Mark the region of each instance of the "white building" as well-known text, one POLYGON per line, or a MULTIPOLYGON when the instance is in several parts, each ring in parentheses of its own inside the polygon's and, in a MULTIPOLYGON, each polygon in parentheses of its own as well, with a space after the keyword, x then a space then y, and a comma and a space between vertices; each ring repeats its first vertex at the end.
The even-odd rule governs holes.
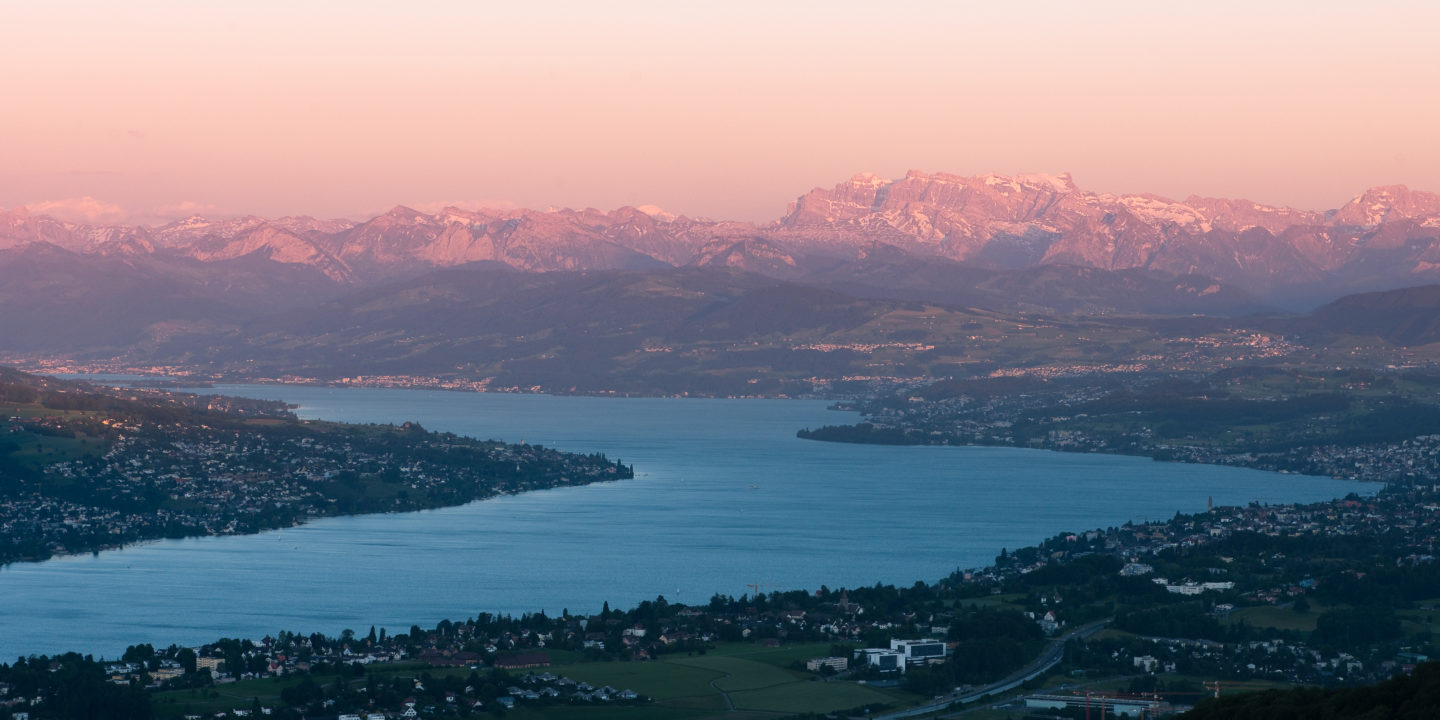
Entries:
POLYGON ((1142 576, 1153 572, 1153 567, 1148 564, 1136 562, 1129 562, 1119 572, 1120 576, 1131 577, 1142 576))
POLYGON ((1179 584, 1171 583, 1165 578, 1155 578, 1151 581, 1163 586, 1171 593, 1190 596, 1197 595, 1209 591, 1226 591, 1234 588, 1234 583, 1230 581, 1197 583, 1189 580, 1179 584))
POLYGON ((890 643, 890 649, 903 654, 907 664, 923 664, 935 662, 943 662, 946 655, 946 647, 943 641, 931 639, 917 640, 896 640, 892 639, 890 643))
POLYGON ((849 661, 846 657, 823 657, 808 660, 806 664, 806 669, 811 672, 818 672, 827 667, 837 672, 848 670, 849 661))
POLYGON ((857 660, 863 655, 866 665, 878 669, 883 672, 888 672, 898 670, 902 673, 905 673, 906 663, 905 655, 901 652, 877 648, 869 648, 857 651, 857 660))

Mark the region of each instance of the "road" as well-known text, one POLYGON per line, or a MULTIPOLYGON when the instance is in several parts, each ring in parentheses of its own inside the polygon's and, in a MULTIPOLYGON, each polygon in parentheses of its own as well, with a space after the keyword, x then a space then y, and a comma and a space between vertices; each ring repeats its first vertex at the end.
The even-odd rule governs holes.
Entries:
POLYGON ((1045 651, 1025 667, 1001 680, 977 689, 942 696, 927 704, 903 710, 876 716, 875 720, 898 720, 941 711, 956 703, 971 703, 996 694, 1006 692, 1046 672, 1062 660, 1066 643, 1072 639, 1089 637, 1109 623, 1109 618, 1081 626, 1053 639, 1045 651))

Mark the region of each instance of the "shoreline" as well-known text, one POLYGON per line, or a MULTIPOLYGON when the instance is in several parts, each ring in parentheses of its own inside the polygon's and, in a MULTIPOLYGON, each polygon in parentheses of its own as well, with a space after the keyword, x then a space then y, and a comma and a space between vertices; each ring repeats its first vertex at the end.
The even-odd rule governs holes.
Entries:
MULTIPOLYGON (((874 568, 870 565, 861 563, 855 567, 866 571, 862 573, 849 573, 841 575, 826 572, 825 577, 832 578, 839 578, 840 582, 849 585, 853 585, 878 578, 883 579, 888 578, 897 582, 901 580, 908 582, 918 578, 939 578, 960 567, 979 567, 985 565, 994 552, 999 550, 1001 545, 1007 545, 1013 547, 1032 544, 1037 541, 1060 529, 1071 527, 1083 527, 1102 526, 1124 522, 1129 518, 1137 518, 1147 515, 1153 518, 1168 517, 1173 514, 1177 508, 1190 508, 1199 509, 1204 507, 1205 499, 1202 493, 1197 502, 1194 497, 1190 497, 1183 503, 1178 501, 1171 503, 1168 510, 1158 510, 1149 507, 1145 511, 1110 508, 1108 512, 1102 514, 1086 513, 1087 519, 1077 517, 1070 520, 1042 526, 1036 526, 1033 530, 1020 533, 1003 534, 995 536, 982 536, 990 540, 982 540, 980 534, 973 537, 980 542, 967 542, 963 544, 971 547, 967 552, 963 546, 956 546, 948 549, 943 564, 928 563, 931 567, 931 571, 913 572, 903 573, 903 578, 898 575, 892 576, 882 573, 875 573, 871 572, 874 568)), ((1220 490, 1230 504, 1243 504, 1248 497, 1253 497, 1248 492, 1241 489, 1230 493, 1220 490)), ((465 608, 473 608, 475 604, 473 600, 467 604, 462 602, 459 606, 448 609, 441 608, 435 620, 448 614, 451 616, 465 608)), ((483 606, 503 609, 508 612, 512 610, 521 612, 508 604, 497 604, 494 598, 483 596, 483 606)), ((1303 498, 1305 495, 1285 497, 1280 493, 1258 494, 1260 498, 1270 497, 1276 499, 1265 501, 1272 504, 1276 502, 1303 498)), ((824 579, 817 579, 813 576, 795 578, 798 585, 810 587, 818 586, 824 579)), ((546 607, 553 610, 550 594, 532 595, 528 594, 524 596, 538 601, 546 607)), ((1228 484, 1238 486, 1257 486, 1257 481, 1253 478, 1245 478, 1241 476, 1235 476, 1241 478, 1228 484)), ((1341 497, 1350 490, 1349 486, 1337 489, 1333 494, 1327 494, 1325 499, 1341 497)), ((430 615, 428 606, 423 606, 415 616, 428 621, 430 615)), ((285 621, 281 626, 315 626, 315 623, 297 621, 293 622, 285 621)), ((1084 462, 1084 466, 1105 465, 1108 461, 1098 457, 1092 458, 1093 462, 1084 462)), ((1197 468, 1192 475, 1185 476, 1200 479, 1211 477, 1197 468)), ((414 530, 423 530, 422 523, 407 522, 403 524, 408 528, 414 530)), ((775 437, 783 435, 786 442, 794 442, 793 437, 789 437, 791 431, 783 431, 775 437)), ((1007 453, 1028 448, 995 448, 1002 453, 1007 453)), ((798 413, 795 417, 801 418, 818 414, 818 407, 815 412, 798 413)), ((586 604, 571 598, 568 603, 571 608, 586 604)), ((758 580, 763 581, 767 579, 763 577, 744 577, 743 581, 748 582, 758 580)), ((1137 473, 1129 473, 1141 479, 1149 472, 1142 469, 1137 473)), ((123 567, 127 564, 123 561, 118 563, 109 563, 105 567, 123 567)), ((680 414, 685 415, 699 411, 699 407, 687 411, 677 410, 680 414)), ((950 451, 944 451, 939 455, 934 456, 954 457, 958 459, 960 455, 951 456, 950 451)), ((744 498, 763 499, 763 494, 757 495, 745 494, 744 498)), ((699 586, 686 580, 685 587, 692 590, 699 586)), ((669 591, 676 588, 672 585, 669 589, 663 589, 664 594, 668 597, 674 597, 669 591)), ((367 617, 374 616, 367 610, 356 613, 367 617)), ((235 547, 259 547, 254 543, 248 543, 243 546, 239 545, 235 547)), ((340 516, 327 516, 319 519, 331 519, 340 520, 340 516)), ((251 635, 255 634, 239 628, 240 634, 251 635)), ((1298 487, 1303 485, 1293 478, 1290 482, 1298 487)), ((591 597, 598 602, 598 598, 605 597, 603 593, 591 597)), ((1138 461, 1126 461, 1133 469, 1138 461)), ((638 599, 636 598, 621 598, 621 602, 625 602, 638 599)), ((729 582, 718 584, 723 588, 729 588, 729 582)), ((626 452, 626 458, 632 460, 638 460, 641 458, 630 458, 630 453, 626 452)), ((693 602, 696 597, 687 597, 685 602, 693 602)), ((307 396, 316 394, 316 390, 309 390, 307 396)), ((442 397, 437 397, 436 402, 442 402, 446 399, 442 397)), ((594 407, 601 404, 587 402, 586 404, 594 407)), ((1002 456, 998 462, 1005 463, 1014 461, 1006 461, 1002 456)), ((165 635, 157 634, 155 639, 163 639, 165 635)), ((941 464, 949 463, 948 460, 940 459, 941 464)), ((1196 488, 1205 488, 1201 485, 1191 485, 1196 488)), ((527 505, 536 505, 535 501, 530 501, 527 505)), ((744 417, 755 413, 742 413, 744 417)), ((398 623, 401 618, 391 618, 398 623)), ((1075 460, 1085 461, 1085 459, 1076 457, 1075 460)), ((789 423, 782 423, 790 427, 795 427, 789 423)), ((613 603, 616 596, 610 595, 613 603)), ((285 544, 285 549, 289 551, 289 545, 285 544)), ((275 545, 274 541, 269 541, 271 546, 275 545)), ((1048 465, 1055 466, 1052 460, 1048 465)), ((759 413, 761 406, 756 406, 759 413)), ((1320 499, 1312 495, 1312 499, 1320 499)), ((766 490, 771 488, 766 484, 766 490)), ((387 625, 392 620, 386 620, 387 625)), ((548 573, 541 573, 542 577, 548 573)), ((1202 489, 1197 492, 1206 492, 1202 489)), ((591 504, 587 500, 586 505, 591 504)), ((624 516, 616 516, 617 519, 624 516)), ((1241 472, 1252 472, 1247 470, 1241 472)), ((602 490, 596 492, 606 492, 602 490)))
POLYGON ((0 558, 0 572, 15 564, 39 564, 54 560, 113 552, 119 550, 171 540, 181 540, 254 536, 308 525, 320 520, 417 513, 461 507, 502 497, 532 493, 569 487, 579 487, 595 484, 633 479, 633 475, 625 478, 609 478, 584 482, 557 483, 540 487, 527 488, 516 492, 498 490, 457 503, 447 503, 403 509, 390 509, 367 512, 341 512, 308 516, 303 520, 291 523, 240 530, 222 530, 214 532, 188 534, 177 537, 164 536, 144 537, 118 543, 109 543, 90 548, 52 553, 44 557, 24 557, 6 560, 0 558))
MULTIPOLYGON (((453 510, 509 496, 517 497, 543 491, 585 487, 598 484, 620 482, 616 480, 604 480, 599 482, 543 488, 517 493, 500 493, 466 503, 413 510, 322 516, 294 525, 246 533, 228 533, 178 538, 161 538, 128 544, 113 550, 125 550, 138 547, 159 545, 163 540, 200 541, 259 536, 272 533, 277 534, 292 528, 304 528, 320 522, 353 520, 389 516, 416 515, 421 513, 453 510)), ((993 573, 1004 568, 993 561, 987 564, 969 565, 959 563, 952 565, 950 570, 922 577, 873 578, 869 581, 856 581, 827 585, 837 594, 842 587, 863 588, 878 583, 900 587, 908 587, 919 581, 932 586, 951 583, 957 578, 993 573)), ((407 623, 425 626, 451 618, 456 614, 466 618, 474 609, 473 605, 457 606, 451 614, 443 612, 433 618, 414 615, 395 625, 383 624, 378 619, 366 617, 361 624, 387 628, 392 632, 405 630, 407 623)), ((1087 529, 1075 530, 1075 526, 1056 526, 1039 532, 1030 544, 1010 549, 1011 555, 1018 555, 1021 550, 1041 547, 1052 538, 1068 534, 1084 534, 1087 529)), ((1103 521, 1094 525, 1089 531, 1102 531, 1106 528, 1123 527, 1164 527, 1173 522, 1173 518, 1165 516, 1156 519, 1103 521)), ((1273 510, 1331 504, 1344 501, 1349 494, 1310 501, 1264 502, 1258 504, 1259 508, 1273 510)), ((602 603, 621 609, 633 606, 622 600, 618 603, 598 595, 590 605, 569 604, 568 608, 572 611, 588 607, 593 613, 602 603)), ((778 584, 767 587, 767 591, 779 592, 812 591, 810 586, 778 584)), ((519 618, 524 612, 554 614, 555 608, 536 603, 527 611, 514 610, 513 615, 519 618)), ((144 642, 172 644, 176 643, 173 637, 137 637, 131 642, 144 642)), ((31 565, 38 565, 52 560, 61 561, 82 558, 86 552, 55 556, 31 565)), ((1189 518, 1206 516, 1207 511, 1202 510, 1191 512, 1174 512, 1175 516, 1189 518)), ((1216 504, 1213 511, 1241 510, 1248 506, 1216 504)), ((226 630, 215 637, 243 637, 246 633, 241 630, 226 630)), ((338 625, 334 628, 320 628, 317 623, 302 629, 307 631, 338 632, 338 625)), ((259 632, 265 635, 297 629, 288 627, 273 627, 259 632)), ((1375 500, 1386 488, 1376 488, 1375 492, 1361 494, 1364 500, 1375 500)), ((0 578, 12 566, 0 564, 0 578)), ((503 616, 512 612, 496 609, 496 613, 503 616)), ((1027 448, 999 448, 1009 450, 1034 450, 1027 448)), ((73 651, 73 647, 55 653, 73 651)), ((671 597, 670 592, 664 592, 664 596, 671 597)), ((817 587, 827 584, 822 582, 817 587)))
MULTIPOLYGON (((715 394, 699 392, 668 393, 607 390, 580 390, 542 387, 496 386, 489 383, 492 378, 468 379, 418 375, 385 375, 332 378, 305 376, 260 377, 222 373, 208 373, 172 366, 157 367, 102 363, 39 362, 16 358, 0 359, 0 363, 30 373, 82 380, 89 376, 131 376, 147 382, 174 380, 176 385, 147 384, 146 387, 167 387, 177 390, 211 387, 217 384, 288 385, 315 387, 391 389, 469 393, 535 395, 611 398, 736 399, 770 399, 774 400, 811 399, 838 401, 854 401, 866 396, 852 393, 817 392, 790 394, 715 394)), ((912 378, 887 378, 867 379, 889 389, 939 381, 938 377, 912 378)), ((818 383, 845 382, 846 378, 819 379, 818 383)))
MULTIPOLYGON (((1008 550, 987 565, 968 567, 957 567, 947 575, 928 579, 916 579, 911 583, 876 580, 872 585, 902 588, 914 584, 922 584, 935 588, 946 587, 954 589, 972 585, 978 586, 1000 582, 1007 578, 1028 574, 1036 568, 1025 568, 1017 564, 1018 557, 1032 555, 1041 558, 1035 553, 1050 547, 1057 539, 1094 534, 1114 533, 1118 529, 1122 531, 1149 530, 1171 527, 1178 523, 1186 523, 1209 517, 1227 517, 1254 511, 1257 509, 1233 505, 1216 505, 1211 510, 1189 513, 1178 513, 1172 518, 1152 520, 1139 523, 1128 522, 1117 526, 1082 529, 1064 528, 1056 530, 1033 544, 1008 550), (1004 558, 1006 562, 996 562, 1004 558)), ((1343 496, 1319 501, 1281 503, 1262 506, 1258 509, 1281 509, 1289 511, 1310 511, 1347 502, 1343 496)), ((498 619, 553 615, 548 609, 532 606, 529 611, 512 615, 508 613, 497 613, 492 616, 498 619)), ((765 595, 784 595, 796 592, 811 594, 813 589, 785 585, 769 586, 765 595)), ((869 589, 871 584, 857 583, 852 586, 822 584, 830 595, 838 595, 846 590, 860 591, 869 589)), ((393 634, 404 631, 404 626, 379 625, 375 618, 364 618, 360 624, 385 629, 393 634)), ((87 653, 74 647, 55 651, 50 657, 58 657, 65 653, 77 652, 105 659, 104 653, 87 653)), ((1068 558, 1061 560, 1041 561, 1039 566, 1068 565, 1073 559, 1068 558)), ((1378 494, 1364 498, 1370 502, 1390 502, 1386 495, 1378 494)), ((632 612, 636 606, 620 604, 614 607, 615 612, 632 612)), ((294 632, 291 628, 272 628, 264 632, 267 634, 294 632)), ((581 611, 580 617, 597 610, 593 607, 588 611, 582 608, 566 608, 581 611)), ((406 621, 413 624, 430 621, 412 617, 406 621)), ((169 640, 159 640, 181 648, 187 645, 169 640)), ((337 519, 356 516, 330 516, 319 520, 337 519)), ((607 599, 596 604, 610 608, 611 604, 607 599)), ((19 657, 36 657, 45 653, 33 653, 19 657)), ((446 623, 450 618, 443 617, 435 622, 446 623)), ((233 635, 238 640, 258 640, 233 635)), ((313 632, 320 629, 312 627, 301 630, 313 632)), ((701 604, 691 604, 690 607, 703 608, 701 604)), ((469 618, 462 609, 460 617, 469 618)), ((400 513, 374 513, 370 515, 395 514, 400 513)), ((639 605, 647 605, 650 601, 640 601, 639 605)), ((137 638, 135 642, 146 642, 144 638, 137 638)), ((201 645, 210 645, 214 641, 207 641, 201 645)), ((5 567, 0 565, 0 573, 4 572, 5 567)), ((227 534, 208 537, 227 537, 227 534)), ((732 600, 740 599, 730 595, 732 600)), ((286 528, 276 528, 276 532, 286 528)), ((180 538, 185 539, 204 539, 200 538, 180 538)), ((446 508, 430 508, 437 510, 446 508)), ((228 634, 223 637, 233 637, 228 634)))
POLYGON ((1241 468, 1276 474, 1325 479, 1376 485, 1383 489, 1394 484, 1390 481, 1357 477, 1346 477, 1308 474, 1259 465, 1217 462, 1207 462, 1182 458, 1161 458, 1154 455, 1138 452, 1125 452, 1119 449, 1092 449, 1078 450, 1061 447, 1025 446, 1009 443, 984 443, 968 442, 962 443, 940 442, 872 442, 824 438, 806 435, 807 430, 798 430, 796 436, 801 439, 823 443, 901 447, 967 447, 1002 448, 1082 455, 1103 455, 1144 458, 1159 463, 1241 468))

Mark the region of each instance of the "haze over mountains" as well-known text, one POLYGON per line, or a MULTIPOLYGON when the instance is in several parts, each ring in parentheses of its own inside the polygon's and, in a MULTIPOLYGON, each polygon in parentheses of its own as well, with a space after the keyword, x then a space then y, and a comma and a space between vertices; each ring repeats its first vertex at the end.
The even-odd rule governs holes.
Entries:
MULTIPOLYGON (((867 372, 864 352, 815 351, 807 346, 923 343, 936 323, 950 328, 950 343, 986 313, 1070 315, 1242 315, 1281 308, 1308 309, 1355 291, 1386 290, 1440 281, 1440 195, 1395 186, 1370 189, 1335 211, 1311 212, 1236 200, 1104 194, 1080 190, 1069 176, 966 177, 911 172, 896 181, 865 174, 795 199, 784 216, 766 225, 675 216, 655 208, 474 211, 450 208, 431 215, 401 206, 363 222, 293 217, 190 218, 159 227, 81 225, 19 210, 0 215, 0 352, 16 355, 64 354, 222 367, 308 368, 318 376, 377 371, 509 377, 520 383, 550 365, 546 378, 611 378, 625 366, 675 376, 705 368, 743 384, 778 365, 816 363, 839 375, 867 372), (775 356, 733 350, 750 339, 785 351, 775 356), (707 343, 721 343, 729 355, 685 354, 707 343), (673 345, 677 353, 657 365, 658 352, 673 345)), ((1369 299, 1327 310, 1341 325, 1366 331, 1365 313, 1389 302, 1369 299)), ((1394 338, 1417 340, 1434 334, 1422 319, 1389 329, 1394 338)), ((1412 297, 1401 305, 1421 317, 1428 306, 1412 297)), ((1325 323, 1314 321, 1297 329, 1323 332, 1325 323)))
POLYGON ((400 206, 364 222, 293 217, 270 219, 250 216, 214 221, 194 217, 159 227, 83 226, 14 210, 0 215, 0 250, 9 253, 43 242, 83 256, 125 257, 131 261, 187 259, 209 264, 247 258, 305 269, 343 286, 363 285, 478 261, 495 261, 526 271, 638 269, 719 264, 792 280, 813 275, 864 284, 864 266, 919 258, 927 264, 939 261, 963 283, 989 274, 966 273, 949 262, 992 273, 1055 266, 1202 276, 1281 305, 1315 305, 1349 292, 1408 286, 1440 279, 1440 195, 1396 186, 1370 188, 1339 209, 1317 212, 1261 205, 1250 201, 1193 197, 1178 202, 1153 195, 1117 195, 1081 190, 1068 175, 961 176, 913 171, 897 181, 862 173, 830 189, 815 189, 792 202, 786 215, 767 225, 674 216, 656 208, 472 211, 450 208, 431 215, 400 206))

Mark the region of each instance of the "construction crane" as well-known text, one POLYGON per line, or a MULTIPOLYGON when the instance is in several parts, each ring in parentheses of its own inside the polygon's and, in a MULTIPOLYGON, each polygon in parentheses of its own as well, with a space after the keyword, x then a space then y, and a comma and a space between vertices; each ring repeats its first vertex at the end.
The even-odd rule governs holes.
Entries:
POLYGON ((751 591, 752 595, 752 600, 759 597, 761 588, 768 588, 777 587, 776 585, 755 583, 753 584, 747 584, 745 587, 751 591))

